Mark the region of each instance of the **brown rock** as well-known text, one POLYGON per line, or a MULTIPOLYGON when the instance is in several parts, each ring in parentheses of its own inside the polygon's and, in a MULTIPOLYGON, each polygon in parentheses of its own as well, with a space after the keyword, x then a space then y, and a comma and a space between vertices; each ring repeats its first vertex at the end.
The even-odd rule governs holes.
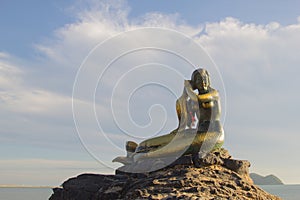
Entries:
POLYGON ((191 156, 187 156, 165 168, 149 173, 132 174, 121 171, 120 169, 116 171, 117 175, 107 175, 85 174, 70 179, 63 183, 62 188, 54 188, 50 200, 89 200, 122 199, 162 199, 167 200, 176 199, 199 199, 203 200, 210 199, 224 199, 237 200, 241 199, 245 200, 256 199, 266 200, 272 199, 276 200, 281 198, 269 194, 253 184, 249 176, 248 169, 250 165, 249 161, 233 160, 226 150, 223 149, 210 153, 205 158, 199 159, 201 166, 194 167, 191 156))

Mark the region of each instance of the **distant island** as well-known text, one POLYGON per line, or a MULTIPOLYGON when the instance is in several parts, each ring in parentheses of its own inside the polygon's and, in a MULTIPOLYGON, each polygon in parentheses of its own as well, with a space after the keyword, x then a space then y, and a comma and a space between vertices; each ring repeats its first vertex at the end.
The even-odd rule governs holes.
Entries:
POLYGON ((261 175, 254 173, 250 173, 250 176, 254 183, 254 184, 259 185, 282 185, 284 184, 279 178, 274 175, 261 176, 261 175))

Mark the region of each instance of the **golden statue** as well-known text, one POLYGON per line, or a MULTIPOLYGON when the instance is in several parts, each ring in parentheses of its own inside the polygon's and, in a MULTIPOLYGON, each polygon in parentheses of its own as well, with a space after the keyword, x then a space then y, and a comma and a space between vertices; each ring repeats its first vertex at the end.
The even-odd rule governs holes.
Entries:
POLYGON ((224 132, 220 120, 221 111, 219 94, 217 90, 213 89, 210 85, 210 78, 206 69, 198 69, 193 72, 190 80, 185 80, 183 94, 176 102, 176 109, 179 122, 178 128, 168 134, 148 139, 138 144, 129 140, 126 145, 127 156, 114 158, 113 162, 119 162, 125 164, 131 164, 140 160, 150 158, 158 158, 170 156, 175 156, 176 158, 179 156, 188 154, 197 155, 203 151, 206 153, 222 146, 224 142, 224 132))

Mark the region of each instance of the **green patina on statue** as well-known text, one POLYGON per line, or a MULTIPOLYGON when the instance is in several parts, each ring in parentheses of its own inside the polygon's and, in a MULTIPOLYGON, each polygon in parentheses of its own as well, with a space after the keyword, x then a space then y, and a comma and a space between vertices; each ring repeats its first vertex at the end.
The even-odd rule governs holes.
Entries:
POLYGON ((127 156, 114 158, 113 162, 119 162, 125 164, 130 164, 143 159, 152 158, 159 158, 171 156, 179 157, 179 156, 188 154, 197 155, 202 152, 207 153, 222 146, 224 142, 224 132, 220 120, 221 111, 219 94, 217 90, 213 89, 210 85, 210 78, 207 70, 201 68, 194 71, 190 80, 185 80, 183 94, 176 102, 176 107, 179 123, 179 127, 171 132, 171 133, 157 137, 148 139, 138 144, 129 140, 126 145, 127 156))

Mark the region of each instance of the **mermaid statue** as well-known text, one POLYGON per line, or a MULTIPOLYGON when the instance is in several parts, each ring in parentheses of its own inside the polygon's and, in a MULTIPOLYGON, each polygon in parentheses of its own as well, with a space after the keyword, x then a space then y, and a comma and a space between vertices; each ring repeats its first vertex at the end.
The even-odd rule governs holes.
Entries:
POLYGON ((220 104, 220 100, 218 91, 211 87, 209 74, 207 70, 200 68, 192 72, 191 80, 184 80, 184 88, 181 97, 176 100, 176 108, 179 124, 177 128, 168 134, 148 139, 138 144, 132 141, 127 141, 126 146, 127 156, 120 156, 114 159, 113 162, 119 162, 128 165, 138 162, 140 160, 168 157, 178 158, 183 155, 191 154, 192 156, 203 157, 205 154, 222 146, 224 142, 224 133, 220 119, 221 109, 220 104))

